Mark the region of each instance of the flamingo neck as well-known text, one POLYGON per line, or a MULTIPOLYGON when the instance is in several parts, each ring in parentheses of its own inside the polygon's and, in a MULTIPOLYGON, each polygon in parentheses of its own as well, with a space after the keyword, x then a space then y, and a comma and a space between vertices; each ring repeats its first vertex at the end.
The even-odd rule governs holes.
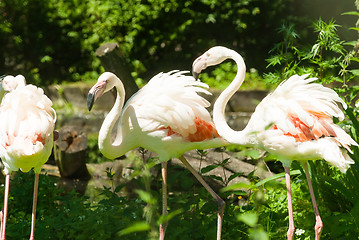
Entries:
POLYGON ((119 123, 116 139, 120 143, 115 145, 112 139, 112 131, 120 116, 123 108, 125 96, 125 92, 124 87, 120 79, 117 79, 115 86, 116 90, 116 99, 114 104, 112 108, 106 117, 101 127, 99 134, 98 142, 99 148, 102 154, 106 157, 112 159, 120 156, 124 154, 126 150, 121 148, 123 140, 122 131, 121 125, 119 123))
POLYGON ((236 131, 229 127, 226 121, 225 116, 225 108, 229 100, 240 87, 245 79, 246 67, 243 58, 236 52, 232 50, 228 50, 227 54, 227 58, 234 60, 238 68, 237 73, 235 77, 231 83, 220 95, 216 101, 214 105, 213 112, 213 119, 218 132, 220 136, 221 136, 229 142, 233 144, 246 145, 244 146, 253 145, 253 139, 251 141, 249 132, 246 128, 241 131, 236 131))

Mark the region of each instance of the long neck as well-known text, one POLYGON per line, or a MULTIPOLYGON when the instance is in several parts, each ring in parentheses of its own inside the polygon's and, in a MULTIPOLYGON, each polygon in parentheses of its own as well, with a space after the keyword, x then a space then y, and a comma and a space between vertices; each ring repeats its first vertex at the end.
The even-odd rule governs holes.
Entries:
POLYGON ((112 139, 112 135, 113 129, 119 118, 121 114, 124 103, 125 95, 125 91, 122 82, 118 79, 115 86, 117 94, 116 95, 116 99, 114 105, 111 110, 106 117, 100 129, 98 142, 101 153, 106 157, 112 159, 120 156, 126 153, 128 149, 124 149, 123 142, 122 129, 119 123, 116 139, 120 139, 118 144, 114 145, 112 139))
POLYGON ((233 95, 240 87, 245 79, 246 67, 243 59, 236 51, 230 50, 227 58, 233 59, 236 63, 238 68, 237 73, 234 79, 231 83, 220 95, 216 101, 214 105, 213 112, 213 119, 218 132, 220 136, 221 136, 229 142, 233 144, 246 145, 252 145, 252 141, 250 140, 248 135, 246 129, 240 131, 236 131, 230 128, 227 123, 225 117, 225 108, 229 100, 233 95))

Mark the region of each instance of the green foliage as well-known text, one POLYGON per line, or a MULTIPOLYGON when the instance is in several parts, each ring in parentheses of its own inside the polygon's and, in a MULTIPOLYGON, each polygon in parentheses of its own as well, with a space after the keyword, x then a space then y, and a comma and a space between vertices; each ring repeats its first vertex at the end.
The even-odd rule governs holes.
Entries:
POLYGON ((137 79, 148 79, 158 72, 176 69, 189 69, 191 63, 196 55, 214 45, 220 44, 235 48, 240 48, 241 52, 252 57, 248 61, 250 66, 263 69, 263 53, 267 52, 274 40, 267 33, 272 32, 284 19, 288 18, 288 13, 290 0, 270 0, 258 1, 254 0, 236 1, 213 0, 207 1, 184 0, 180 1, 170 0, 143 1, 135 0, 106 0, 102 1, 94 0, 79 1, 75 0, 51 0, 47 1, 35 0, 0 1, 0 45, 2 49, 0 53, 0 71, 13 74, 22 73, 31 84, 46 85, 66 81, 70 82, 96 78, 102 70, 99 60, 95 55, 96 49, 105 42, 118 42, 124 54, 130 64, 132 75, 137 79))
MULTIPOLYGON (((225 89, 232 81, 235 77, 237 72, 237 66, 234 62, 230 61, 221 64, 215 67, 214 71, 208 71, 201 73, 200 78, 203 82, 207 84, 212 88, 221 89, 225 89)), ((269 85, 264 82, 256 69, 252 68, 246 73, 245 80, 241 86, 241 90, 265 89, 269 89, 269 85)))

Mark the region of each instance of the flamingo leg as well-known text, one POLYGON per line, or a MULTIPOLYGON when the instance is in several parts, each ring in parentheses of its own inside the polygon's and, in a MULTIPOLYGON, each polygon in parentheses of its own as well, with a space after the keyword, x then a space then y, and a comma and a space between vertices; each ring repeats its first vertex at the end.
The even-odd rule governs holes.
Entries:
POLYGON ((0 212, 0 240, 2 235, 3 220, 3 208, 0 212))
POLYGON ((223 216, 225 205, 225 203, 223 199, 217 194, 214 191, 204 180, 189 163, 184 157, 185 156, 183 156, 179 157, 179 159, 185 166, 196 178, 206 189, 212 196, 217 202, 218 208, 217 217, 218 215, 217 230, 217 240, 220 240, 221 238, 221 233, 223 216))
POLYGON ((6 174, 5 177, 5 187, 4 200, 4 204, 2 218, 1 236, 1 240, 5 240, 6 224, 7 221, 8 205, 9 187, 10 183, 10 174, 6 174))
POLYGON ((323 227, 323 223, 320 216, 316 201, 314 193, 310 176, 308 168, 307 163, 303 163, 303 164, 305 171, 306 177, 308 184, 313 206, 316 219, 315 230, 315 240, 319 240, 322 232, 323 227))
POLYGON ((34 188, 33 198, 32 215, 31 232, 29 240, 34 240, 35 228, 36 210, 37 200, 38 190, 39 174, 37 173, 35 173, 34 188))
MULTIPOLYGON (((161 163, 162 182, 162 216, 166 216, 168 212, 167 209, 167 161, 161 163)), ((166 220, 165 222, 161 223, 160 225, 159 234, 160 232, 159 238, 160 240, 164 240, 166 230, 168 223, 166 220)))
POLYGON ((295 228, 294 223, 293 214, 292 199, 291 192, 290 173, 290 167, 284 167, 285 173, 286 184, 287 192, 288 207, 289 225, 287 233, 287 238, 288 240, 292 240, 294 235, 295 228))

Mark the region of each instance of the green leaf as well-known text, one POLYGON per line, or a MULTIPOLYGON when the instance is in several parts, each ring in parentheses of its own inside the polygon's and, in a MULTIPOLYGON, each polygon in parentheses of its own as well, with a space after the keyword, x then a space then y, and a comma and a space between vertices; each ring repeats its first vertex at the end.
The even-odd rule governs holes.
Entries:
POLYGON ((359 12, 355 11, 348 11, 350 12, 345 12, 341 14, 343 15, 350 15, 359 16, 359 12))
POLYGON ((258 150, 252 149, 248 149, 247 151, 246 149, 244 154, 252 159, 258 159, 260 156, 260 152, 258 150))
POLYGON ((231 191, 235 190, 246 189, 250 189, 252 186, 252 184, 241 182, 237 183, 236 183, 228 186, 221 189, 221 192, 231 191))
POLYGON ((147 203, 155 203, 156 201, 149 192, 148 192, 141 190, 136 190, 136 192, 140 197, 141 199, 147 203))
POLYGON ((136 232, 146 231, 150 230, 150 225, 148 223, 144 222, 137 222, 126 228, 118 232, 118 235, 121 236, 136 232))
MULTIPOLYGON (((285 176, 285 173, 283 172, 278 174, 277 174, 267 178, 255 184, 252 188, 256 188, 262 185, 263 185, 268 182, 274 180, 281 178, 285 176)), ((290 176, 297 175, 301 174, 300 170, 294 170, 290 172, 290 176)))
POLYGON ((158 222, 160 224, 170 220, 177 215, 181 214, 182 212, 183 214, 183 209, 179 209, 169 212, 167 215, 163 216, 162 214, 158 222))
POLYGON ((224 182, 222 178, 219 176, 213 175, 209 175, 207 176, 213 179, 217 180, 221 182, 224 182))
POLYGON ((255 227, 257 225, 258 221, 258 215, 254 213, 248 212, 249 213, 244 213, 238 216, 237 218, 238 220, 243 222, 249 226, 251 227, 255 227))
POLYGON ((128 185, 126 184, 121 184, 117 186, 114 191, 114 192, 118 193, 116 192, 122 191, 120 190, 126 186, 128 185))
POLYGON ((357 42, 358 41, 347 41, 349 42, 345 42, 344 45, 355 46, 357 42))
POLYGON ((354 70, 350 70, 348 71, 355 75, 358 76, 359 76, 359 69, 352 69, 354 70))
POLYGON ((243 175, 245 173, 240 172, 238 172, 233 174, 228 178, 228 182, 229 182, 235 178, 243 175))
POLYGON ((209 172, 213 170, 214 169, 219 167, 219 165, 209 165, 201 169, 201 173, 204 174, 209 172))
POLYGON ((227 164, 230 159, 231 158, 227 158, 223 160, 221 164, 222 166, 226 164, 227 164))

